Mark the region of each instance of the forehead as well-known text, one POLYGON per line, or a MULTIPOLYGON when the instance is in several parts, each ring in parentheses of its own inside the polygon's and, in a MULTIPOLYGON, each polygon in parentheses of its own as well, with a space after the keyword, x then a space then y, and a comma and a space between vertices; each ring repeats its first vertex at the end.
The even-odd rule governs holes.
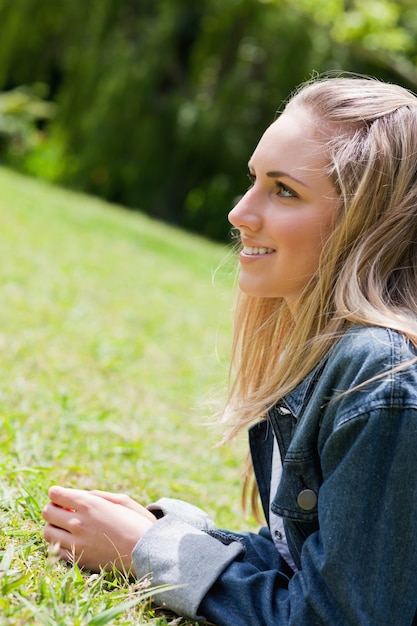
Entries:
POLYGON ((285 169, 293 167, 300 169, 313 167, 323 169, 327 163, 324 148, 324 139, 319 134, 316 120, 305 107, 293 107, 284 111, 277 120, 269 126, 261 138, 251 158, 251 162, 255 167, 257 161, 268 162, 275 167, 280 164, 279 170, 285 165, 285 169))

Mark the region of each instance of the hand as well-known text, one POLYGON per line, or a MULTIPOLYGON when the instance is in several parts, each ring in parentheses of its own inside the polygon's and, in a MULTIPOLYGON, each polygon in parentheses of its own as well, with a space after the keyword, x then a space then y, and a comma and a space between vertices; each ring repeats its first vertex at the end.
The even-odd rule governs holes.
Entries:
POLYGON ((81 567, 97 572, 102 568, 109 569, 114 565, 118 569, 125 572, 133 572, 131 553, 137 542, 153 524, 157 520, 150 512, 127 496, 97 491, 91 492, 54 486, 48 492, 50 500, 43 510, 42 515, 47 523, 44 529, 45 540, 49 543, 59 545, 58 556, 68 562, 76 562, 81 567))

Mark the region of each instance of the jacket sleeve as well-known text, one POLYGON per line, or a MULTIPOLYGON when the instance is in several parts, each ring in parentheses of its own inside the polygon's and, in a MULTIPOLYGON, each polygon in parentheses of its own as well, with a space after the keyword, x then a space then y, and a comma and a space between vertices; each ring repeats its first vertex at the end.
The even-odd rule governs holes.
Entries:
POLYGON ((288 578, 280 569, 286 568, 273 543, 268 528, 263 528, 258 535, 251 533, 237 534, 219 530, 203 531, 171 515, 167 515, 156 522, 134 548, 132 556, 136 574, 138 578, 151 575, 153 586, 174 585, 163 592, 158 592, 157 601, 180 615, 196 619, 208 617, 198 609, 203 599, 216 582, 224 578, 224 598, 216 592, 209 594, 213 599, 216 613, 223 610, 222 621, 217 624, 249 624, 241 610, 239 598, 249 590, 255 606, 258 602, 257 595, 261 590, 257 585, 257 580, 263 585, 281 585, 284 590, 288 584, 288 578), (230 601, 229 594, 236 594, 231 603, 236 604, 239 615, 237 623, 229 620, 227 607, 230 601), (229 585, 229 574, 225 573, 232 567, 233 585, 229 585), (235 573, 232 564, 237 568, 235 573))
POLYGON ((201 530, 211 530, 215 529, 215 524, 214 522, 205 511, 196 506, 181 500, 172 498, 162 497, 157 501, 147 506, 147 509, 155 515, 159 519, 168 515, 184 522, 188 523, 201 530))

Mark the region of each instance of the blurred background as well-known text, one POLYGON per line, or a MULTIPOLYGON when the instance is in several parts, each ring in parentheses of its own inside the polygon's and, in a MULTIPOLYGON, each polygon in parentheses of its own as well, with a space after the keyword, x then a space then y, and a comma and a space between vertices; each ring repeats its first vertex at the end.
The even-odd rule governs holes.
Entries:
POLYGON ((258 139, 295 86, 317 73, 339 70, 369 74, 417 90, 417 2, 411 0, 135 0, 0 0, 0 163, 28 174, 104 198, 218 241, 226 241, 229 229, 225 215, 246 187, 246 163, 258 139))

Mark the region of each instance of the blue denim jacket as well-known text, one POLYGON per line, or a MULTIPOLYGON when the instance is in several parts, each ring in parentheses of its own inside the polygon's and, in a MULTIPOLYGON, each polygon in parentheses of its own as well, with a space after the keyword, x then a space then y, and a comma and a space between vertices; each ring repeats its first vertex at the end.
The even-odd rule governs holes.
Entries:
POLYGON ((267 522, 269 514, 273 430, 279 445, 283 462, 282 478, 272 504, 272 510, 283 517, 289 548, 299 570, 293 574, 278 553, 266 526, 258 533, 238 534, 215 530, 192 530, 185 524, 179 532, 178 523, 169 514, 158 531, 159 521, 154 526, 154 543, 144 543, 134 559, 135 568, 144 556, 154 554, 159 539, 165 553, 155 569, 160 570, 169 563, 168 551, 176 560, 175 581, 158 575, 155 582, 180 582, 188 578, 188 591, 174 591, 168 598, 168 606, 180 613, 203 617, 220 626, 408 626, 417 625, 417 364, 397 371, 391 371, 415 357, 415 351, 401 334, 387 329, 355 327, 343 336, 325 361, 321 363, 259 423, 250 428, 250 445, 256 477, 267 522))

